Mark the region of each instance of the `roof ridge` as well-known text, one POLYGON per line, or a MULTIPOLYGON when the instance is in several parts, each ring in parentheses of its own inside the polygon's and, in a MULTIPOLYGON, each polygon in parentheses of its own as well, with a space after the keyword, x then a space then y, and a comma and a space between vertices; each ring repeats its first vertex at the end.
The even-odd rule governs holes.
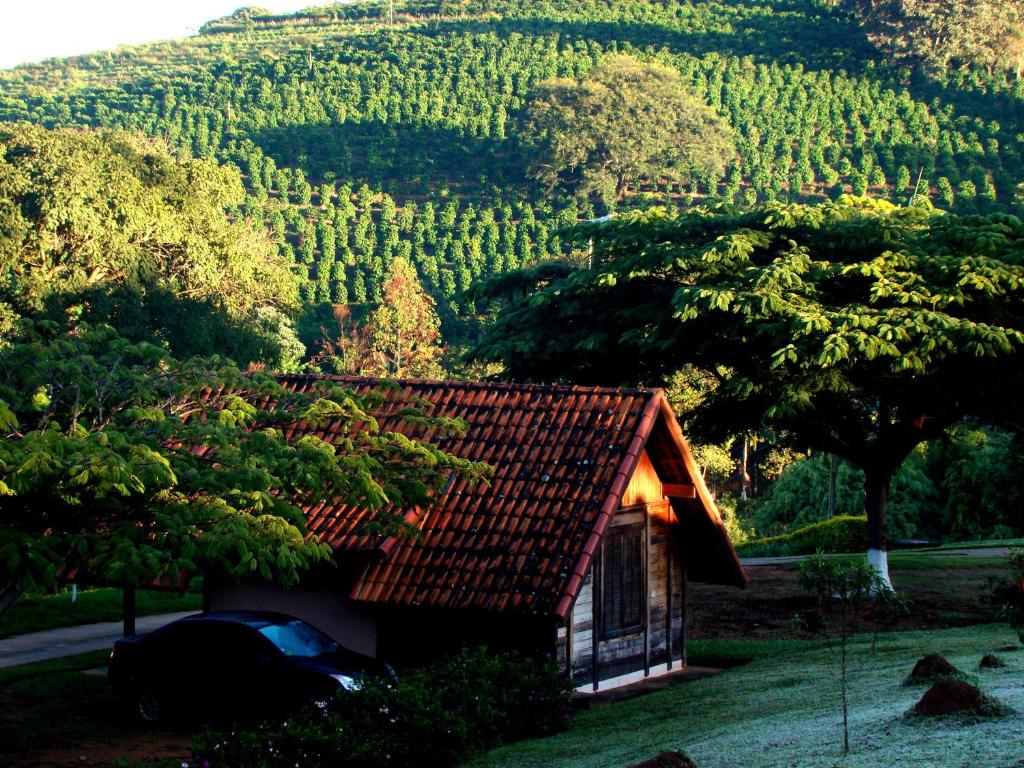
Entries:
POLYGON ((631 387, 599 386, 572 384, 550 384, 449 379, 395 378, 366 376, 300 373, 281 373, 272 375, 279 380, 292 380, 327 381, 370 384, 391 382, 403 386, 439 386, 455 388, 515 391, 534 391, 558 393, 583 393, 654 396, 665 391, 660 387, 631 387))

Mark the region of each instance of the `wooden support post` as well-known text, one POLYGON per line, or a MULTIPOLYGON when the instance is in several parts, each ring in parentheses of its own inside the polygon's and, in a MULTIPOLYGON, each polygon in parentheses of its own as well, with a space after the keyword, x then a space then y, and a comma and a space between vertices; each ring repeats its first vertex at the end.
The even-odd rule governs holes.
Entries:
POLYGON ((574 605, 569 612, 566 628, 566 650, 565 654, 566 662, 567 677, 571 682, 573 675, 573 636, 574 614, 574 605))
POLYGON ((650 509, 645 507, 644 511, 643 544, 642 548, 643 568, 643 593, 644 653, 644 676, 648 677, 650 673, 651 650, 650 633, 651 614, 650 609, 650 537, 651 533, 650 522, 650 509))
POLYGON ((681 604, 681 666, 685 668, 688 664, 688 568, 685 558, 682 565, 681 604))
POLYGON ((673 546, 672 527, 670 522, 666 535, 666 620, 666 668, 671 671, 673 664, 673 635, 672 631, 673 621, 673 577, 672 565, 674 554, 673 546))
POLYGON ((592 613, 592 684, 594 693, 599 690, 599 680, 600 635, 603 618, 603 566, 604 546, 593 560, 592 573, 593 584, 592 589, 593 598, 592 613))
POLYGON ((123 633, 124 637, 130 637, 136 634, 136 590, 134 586, 125 586, 123 589, 123 633))

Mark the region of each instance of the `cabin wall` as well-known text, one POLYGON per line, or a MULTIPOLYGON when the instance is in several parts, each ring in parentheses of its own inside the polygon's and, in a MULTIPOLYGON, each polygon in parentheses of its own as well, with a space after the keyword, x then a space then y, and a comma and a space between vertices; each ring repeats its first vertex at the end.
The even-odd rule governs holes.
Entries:
MULTIPOLYGON (((644 452, 623 498, 622 506, 611 523, 611 527, 643 525, 647 533, 647 557, 646 624, 638 631, 617 637, 599 639, 597 651, 598 681, 608 681, 635 673, 643 674, 645 669, 661 668, 670 661, 669 640, 671 636, 673 666, 681 665, 683 654, 683 629, 685 573, 681 542, 672 538, 680 534, 670 504, 664 497, 662 485, 650 460, 644 452), (669 597, 671 591, 672 630, 668 626, 669 597)), ((595 581, 602 565, 603 557, 595 559, 574 604, 569 625, 559 628, 557 635, 557 657, 561 670, 569 672, 572 680, 582 687, 594 680, 594 630, 600 632, 600 610, 595 611, 595 581), (567 661, 571 646, 571 666, 567 661)))

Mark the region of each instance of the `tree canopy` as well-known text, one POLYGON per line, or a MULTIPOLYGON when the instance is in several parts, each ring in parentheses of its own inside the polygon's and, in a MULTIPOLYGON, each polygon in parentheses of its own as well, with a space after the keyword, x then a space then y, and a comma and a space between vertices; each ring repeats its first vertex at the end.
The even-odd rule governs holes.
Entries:
POLYGON ((238 341, 249 334, 242 326, 265 320, 268 312, 295 312, 299 297, 293 273, 265 233, 229 214, 229 210, 241 204, 245 195, 238 172, 210 161, 174 157, 163 143, 116 131, 54 130, 19 124, 0 127, 0 302, 18 314, 59 319, 69 306, 77 305, 87 320, 110 323, 136 338, 167 343, 178 353, 209 354, 215 349, 276 362, 273 336, 265 334, 248 349, 238 341))
POLYGON ((405 259, 397 258, 391 264, 382 287, 382 302, 369 315, 366 326, 369 337, 369 356, 363 372, 372 375, 391 377, 437 378, 441 373, 440 323, 431 297, 424 292, 413 266, 405 259))
POLYGON ((319 351, 313 362, 320 367, 334 373, 400 378, 437 378, 443 376, 442 359, 444 351, 440 344, 440 323, 433 298, 426 293, 419 281, 414 266, 402 258, 396 258, 391 264, 382 287, 382 301, 368 312, 357 312, 349 305, 333 307, 332 316, 320 330, 319 351))
MULTIPOLYGON (((710 439, 763 427, 800 444, 832 452, 864 470, 871 549, 885 550, 885 501, 890 478, 912 449, 969 414, 994 424, 1019 424, 1024 374, 1024 226, 1016 217, 1000 214, 960 217, 921 207, 905 207, 848 197, 821 205, 769 205, 745 213, 726 206, 673 215, 657 209, 579 228, 576 237, 594 240, 594 268, 543 275, 504 306, 475 355, 486 360, 503 361, 511 378, 548 379, 570 376, 576 381, 658 384, 688 363, 706 371, 719 381, 692 415, 691 428, 710 439)), ((490 295, 507 295, 508 281, 491 288, 490 295)))
MULTIPOLYGON (((84 579, 137 587, 158 578, 176 582, 180 572, 223 571, 236 578, 250 574, 288 585, 304 570, 331 557, 329 547, 306 533, 303 505, 331 498, 377 512, 366 533, 401 533, 401 509, 429 504, 453 470, 478 478, 486 468, 451 457, 430 445, 379 431, 371 414, 382 394, 360 395, 325 381, 308 394, 288 392, 267 374, 244 373, 224 358, 177 360, 152 343, 127 341, 108 326, 63 329, 55 324, 22 322, 12 341, 0 354, 0 425, 6 438, 0 443, 0 611, 25 587, 50 585, 59 571, 84 579), (329 421, 340 423, 346 440, 334 446, 306 432, 289 438, 295 422, 317 425, 329 421)), ((439 430, 460 429, 458 422, 436 422, 439 430)))
POLYGON ((530 96, 523 125, 523 141, 533 148, 531 171, 549 189, 564 183, 581 196, 595 195, 608 207, 621 199, 628 189, 641 180, 657 183, 663 177, 676 181, 699 175, 710 182, 716 182, 735 153, 732 135, 727 123, 685 85, 678 71, 659 63, 642 62, 628 55, 611 55, 583 80, 558 78, 541 82, 530 96))
MULTIPOLYGON (((829 11, 822 0, 667 2, 660 0, 548 0, 544 2, 395 0, 395 26, 384 24, 388 4, 368 0, 295 13, 219 20, 197 36, 0 70, 0 120, 55 127, 75 125, 136 132, 171 147, 174 154, 212 160, 239 169, 247 195, 233 214, 263 229, 298 278, 301 302, 312 311, 322 304, 377 304, 389 262, 400 255, 414 264, 425 290, 435 299, 449 346, 475 338, 475 309, 464 300, 464 290, 477 279, 568 253, 558 229, 602 213, 561 189, 553 194, 524 173, 519 117, 538 83, 558 77, 577 84, 620 52, 676 70, 685 86, 731 125, 737 148, 722 177, 709 184, 698 175, 681 184, 664 175, 633 186, 618 208, 659 201, 682 206, 725 200, 747 207, 761 202, 822 200, 848 190, 905 202, 915 191, 958 213, 1011 210, 1024 173, 1024 82, 974 64, 927 69, 927 78, 915 75, 910 62, 871 45, 855 14, 829 11)), ((157 308, 151 291, 135 315, 177 318, 173 338, 206 341, 241 362, 266 356, 225 347, 242 337, 157 308)), ((96 298, 90 299, 94 321, 103 319, 96 298)))
POLYGON ((851 7, 861 15, 870 34, 886 52, 899 58, 937 69, 974 64, 989 69, 1011 70, 1018 80, 1024 67, 1024 3, 1019 0, 846 0, 845 4, 851 7))

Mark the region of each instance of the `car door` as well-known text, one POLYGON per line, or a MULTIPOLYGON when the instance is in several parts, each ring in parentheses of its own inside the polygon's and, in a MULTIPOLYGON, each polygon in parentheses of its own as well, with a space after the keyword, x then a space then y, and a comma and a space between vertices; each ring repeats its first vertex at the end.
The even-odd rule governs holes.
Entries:
POLYGON ((269 678, 275 656, 280 655, 272 645, 251 628, 241 624, 222 622, 211 631, 208 675, 212 689, 211 696, 224 710, 224 714, 238 716, 267 711, 269 688, 274 683, 269 678))

